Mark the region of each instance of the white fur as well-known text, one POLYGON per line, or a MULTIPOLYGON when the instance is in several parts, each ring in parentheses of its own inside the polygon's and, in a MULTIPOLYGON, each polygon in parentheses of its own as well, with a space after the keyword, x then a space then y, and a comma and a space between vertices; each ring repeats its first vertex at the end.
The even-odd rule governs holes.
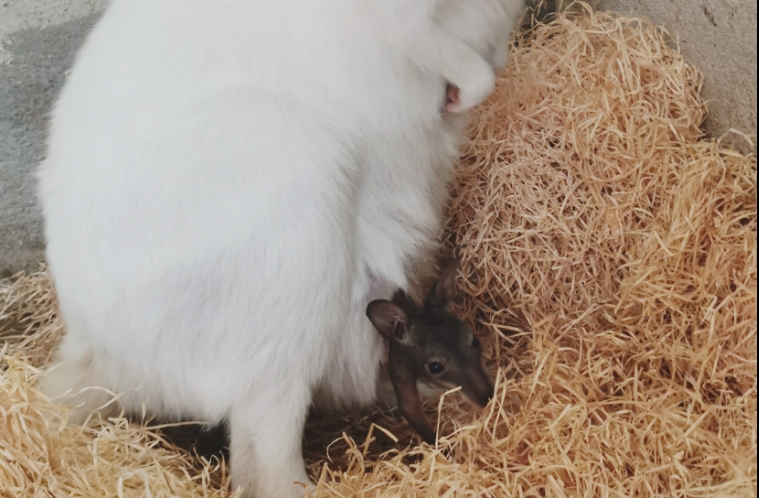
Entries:
MULTIPOLYGON (((371 14, 380 0, 163 0, 113 0, 84 46, 53 113, 48 156, 39 171, 39 191, 46 222, 47 255, 68 332, 41 387, 54 398, 95 384, 120 393, 125 410, 138 411, 143 402, 150 412, 163 416, 230 420, 232 484, 245 487, 245 497, 298 496, 302 491, 292 481, 308 482, 300 447, 303 424, 310 402, 333 408, 374 403, 382 350, 380 338, 364 315, 367 302, 406 286, 410 266, 435 244, 464 116, 439 117, 444 91, 443 77, 409 64, 409 54, 386 40, 386 28, 371 14)), ((514 19, 442 17, 439 24, 489 58, 495 25, 510 32, 514 19)), ((79 419, 108 400, 100 391, 88 391, 67 401, 83 404, 79 419)), ((447 0, 458 5, 445 12, 476 10, 494 2, 517 5, 517 0, 447 0)))
MULTIPOLYGON (((380 348, 379 335, 364 316, 365 306, 373 299, 388 299, 397 288, 406 289, 410 272, 437 248, 437 240, 442 230, 444 210, 459 150, 459 141, 468 121, 467 113, 446 115, 442 120, 407 122, 401 127, 385 130, 383 134, 374 136, 373 152, 367 155, 365 186, 358 200, 360 206, 359 237, 363 264, 376 281, 383 283, 372 288, 375 292, 365 297, 361 305, 361 316, 354 318, 362 324, 353 334, 344 336, 333 362, 328 365, 326 386, 318 390, 314 401, 320 406, 336 406, 342 409, 361 398, 346 388, 354 378, 369 382, 371 374, 366 366, 376 363, 375 348, 380 348), (375 344, 370 348, 364 348, 367 343, 375 344), (324 394, 331 389, 331 395, 324 394)), ((440 25, 483 55, 497 73, 506 67, 508 54, 508 42, 519 14, 524 4, 523 0, 449 0, 436 5, 435 16, 440 25)), ((410 86, 422 83, 422 92, 439 91, 436 101, 442 102, 445 77, 428 73, 424 79, 412 73, 410 86)), ((377 379, 385 406, 395 403, 393 390, 386 375, 377 379)))
MULTIPOLYGON (((437 22, 435 15, 438 10, 444 10, 446 0, 417 0, 413 1, 388 1, 376 4, 376 17, 385 28, 384 33, 388 44, 398 47, 402 53, 406 53, 413 64, 425 71, 442 75, 446 81, 453 84, 459 88, 459 103, 447 109, 453 112, 465 112, 481 102, 492 92, 495 82, 494 70, 484 57, 463 40, 453 35, 437 22)), ((462 5, 466 2, 459 0, 455 4, 462 5)), ((496 2, 492 2, 494 7, 499 7, 496 2)))

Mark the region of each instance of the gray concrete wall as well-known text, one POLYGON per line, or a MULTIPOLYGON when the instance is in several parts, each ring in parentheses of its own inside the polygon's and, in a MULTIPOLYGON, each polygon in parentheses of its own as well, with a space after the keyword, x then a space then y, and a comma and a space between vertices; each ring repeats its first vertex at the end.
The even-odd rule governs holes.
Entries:
MULTIPOLYGON (((661 25, 678 41, 683 55, 706 75, 702 95, 708 100, 709 114, 704 128, 714 137, 721 137, 731 128, 755 135, 757 131, 757 0, 589 0, 589 4, 597 10, 607 10, 646 17, 661 25)), ((756 146, 749 147, 745 140, 734 135, 725 138, 726 143, 744 152, 756 152, 756 146)))
MULTIPOLYGON (((0 3, 0 278, 22 269, 32 269, 43 256, 42 225, 34 194, 33 169, 43 157, 47 114, 78 49, 107 0, 5 0, 0 3)), ((707 130, 717 137, 730 127, 756 135, 757 0, 589 0, 598 9, 640 14, 664 25, 674 35, 678 35, 683 53, 707 75, 704 94, 710 101, 711 114, 707 125, 707 130)))
POLYGON ((32 269, 43 256, 44 248, 41 219, 35 196, 35 183, 31 173, 44 156, 47 115, 80 46, 96 19, 103 4, 103 0, 5 0, 0 3, 0 278, 22 269, 32 269))

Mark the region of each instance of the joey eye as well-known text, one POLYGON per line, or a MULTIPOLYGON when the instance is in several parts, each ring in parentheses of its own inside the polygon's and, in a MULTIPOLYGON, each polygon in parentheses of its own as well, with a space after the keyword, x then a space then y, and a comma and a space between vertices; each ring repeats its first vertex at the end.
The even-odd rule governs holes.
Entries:
POLYGON ((442 364, 438 362, 432 362, 427 365, 428 372, 429 371, 432 375, 437 375, 441 373, 445 370, 445 366, 442 364))
POLYGON ((473 337, 471 345, 472 348, 479 348, 481 344, 478 338, 476 338, 478 337, 473 335, 473 337))

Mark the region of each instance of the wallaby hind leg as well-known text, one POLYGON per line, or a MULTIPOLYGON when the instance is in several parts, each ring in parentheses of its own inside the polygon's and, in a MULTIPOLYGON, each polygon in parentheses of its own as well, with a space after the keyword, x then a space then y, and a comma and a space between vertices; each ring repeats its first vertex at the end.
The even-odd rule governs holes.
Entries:
POLYGON ((230 451, 231 483, 233 489, 243 487, 242 498, 280 497, 285 498, 300 498, 312 484, 306 472, 302 452, 303 430, 310 400, 310 391, 307 385, 299 386, 298 381, 293 379, 292 383, 283 381, 282 387, 273 386, 267 390, 242 396, 240 405, 233 408, 229 416, 230 434, 230 451), (287 388, 287 392, 280 391, 287 388))

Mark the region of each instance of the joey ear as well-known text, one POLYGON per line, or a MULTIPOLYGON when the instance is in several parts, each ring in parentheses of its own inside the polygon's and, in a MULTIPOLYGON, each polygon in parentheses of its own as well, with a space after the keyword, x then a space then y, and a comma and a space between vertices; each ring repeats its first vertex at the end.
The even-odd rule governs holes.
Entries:
POLYGON ((393 295, 391 302, 397 305, 406 312, 407 316, 413 316, 420 311, 418 305, 404 290, 400 289, 393 295))
POLYGON ((404 310, 398 305, 386 300, 376 300, 369 303, 366 313, 369 319, 380 334, 387 339, 402 341, 406 338, 408 322, 408 317, 404 310))
POLYGON ((446 266, 441 275, 436 282, 425 300, 425 307, 429 309, 432 308, 445 308, 455 297, 457 288, 456 283, 456 276, 462 259, 458 257, 446 266))

